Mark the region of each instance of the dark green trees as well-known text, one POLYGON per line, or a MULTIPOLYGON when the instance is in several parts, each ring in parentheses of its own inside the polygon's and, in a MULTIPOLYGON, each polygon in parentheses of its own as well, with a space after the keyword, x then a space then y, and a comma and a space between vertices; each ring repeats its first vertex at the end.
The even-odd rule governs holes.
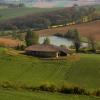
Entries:
POLYGON ((93 53, 96 53, 96 41, 94 36, 93 35, 89 35, 88 38, 88 43, 90 48, 93 53))
POLYGON ((73 42, 75 46, 76 52, 79 52, 79 49, 81 45, 81 42, 79 33, 77 29, 73 29, 75 30, 73 31, 74 37, 73 42))
POLYGON ((79 52, 79 49, 81 45, 81 42, 79 32, 76 30, 74 30, 75 37, 73 42, 75 46, 76 50, 76 52, 79 52))
POLYGON ((69 31, 67 32, 65 37, 72 39, 74 45, 77 53, 78 51, 79 53, 79 49, 81 45, 81 42, 79 33, 77 29, 69 29, 71 30, 67 30, 69 31))
POLYGON ((45 38, 43 44, 47 44, 46 45, 50 44, 50 39, 49 38, 45 38))
POLYGON ((28 30, 25 37, 26 45, 29 46, 33 44, 38 44, 39 37, 38 34, 37 34, 34 32, 30 30, 28 30))

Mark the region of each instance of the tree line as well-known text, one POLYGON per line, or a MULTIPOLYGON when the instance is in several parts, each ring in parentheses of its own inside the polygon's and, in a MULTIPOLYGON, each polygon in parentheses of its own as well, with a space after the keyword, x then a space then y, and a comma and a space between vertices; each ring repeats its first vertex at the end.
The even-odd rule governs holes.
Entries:
POLYGON ((90 20, 96 19, 95 10, 95 8, 91 6, 77 7, 79 6, 74 6, 72 7, 66 8, 55 11, 50 12, 46 12, 38 14, 33 14, 22 17, 20 17, 8 20, 2 21, 0 23, 0 30, 10 30, 15 29, 13 30, 18 29, 24 30, 30 28, 31 28, 35 30, 49 28, 50 26, 57 25, 66 25, 66 24, 74 21, 75 23, 75 24, 83 22, 84 17, 86 17, 87 21, 92 21, 90 20))

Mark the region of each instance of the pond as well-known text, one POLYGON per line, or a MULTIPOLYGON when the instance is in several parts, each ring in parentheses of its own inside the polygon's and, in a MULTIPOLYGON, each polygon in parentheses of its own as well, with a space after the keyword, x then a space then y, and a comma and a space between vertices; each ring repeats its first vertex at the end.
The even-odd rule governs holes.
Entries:
MULTIPOLYGON (((73 45, 73 43, 71 39, 61 37, 53 36, 48 36, 47 38, 51 39, 50 40, 50 43, 54 45, 60 46, 61 45, 66 45, 64 46, 69 47, 73 45)), ((40 37, 39 42, 41 45, 46 37, 45 38, 45 35, 44 37, 40 37)), ((88 45, 88 43, 82 43, 82 47, 87 47, 88 45)))

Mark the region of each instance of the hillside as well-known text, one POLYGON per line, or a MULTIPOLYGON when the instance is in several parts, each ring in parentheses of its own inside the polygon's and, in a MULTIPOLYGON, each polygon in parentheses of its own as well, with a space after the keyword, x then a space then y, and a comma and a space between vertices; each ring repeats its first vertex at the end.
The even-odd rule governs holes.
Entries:
POLYGON ((0 9, 0 21, 4 20, 18 17, 27 15, 39 13, 44 12, 54 11, 55 10, 59 8, 32 8, 24 7, 22 8, 10 8, 4 9, 0 9))
POLYGON ((70 84, 75 84, 80 85, 87 88, 88 89, 92 90, 95 89, 100 88, 99 82, 100 82, 99 76, 100 76, 99 70, 98 70, 100 66, 100 56, 98 55, 92 55, 94 54, 88 55, 90 54, 75 56, 77 57, 72 57, 67 60, 63 61, 48 61, 40 60, 36 58, 20 55, 15 51, 6 49, 0 48, 0 81, 4 81, 8 80, 13 81, 19 81, 23 83, 27 84, 27 83, 31 85, 37 86, 45 82, 51 82, 58 84, 56 85, 60 85, 66 82, 70 84))
MULTIPOLYGON (((49 61, 51 60, 46 61, 38 59, 39 58, 30 57, 23 55, 19 54, 18 52, 11 49, 1 48, 0 49, 0 83, 2 83, 4 81, 16 82, 26 84, 26 85, 39 86, 44 83, 47 82, 53 83, 57 85, 58 86, 62 85, 63 83, 72 84, 78 85, 84 87, 89 90, 91 91, 100 88, 100 77, 99 79, 100 73, 99 69, 100 65, 100 55, 88 54, 79 55, 70 57, 63 61, 49 61)), ((51 94, 53 93, 39 92, 32 92, 17 90, 19 91, 0 89, 0 99, 3 100, 33 100, 31 99, 40 100, 64 100, 68 98, 68 100, 78 100, 76 99, 83 100, 99 100, 100 98, 98 97, 79 96, 69 95, 55 94, 57 93, 51 94)))
POLYGON ((86 36, 90 35, 94 35, 95 38, 99 41, 100 41, 100 20, 92 22, 91 22, 80 24, 68 26, 55 28, 40 30, 41 31, 37 31, 37 33, 43 36, 44 35, 52 35, 56 33, 65 33, 69 30, 67 29, 72 29, 73 28, 78 29, 81 35, 86 37, 86 36))

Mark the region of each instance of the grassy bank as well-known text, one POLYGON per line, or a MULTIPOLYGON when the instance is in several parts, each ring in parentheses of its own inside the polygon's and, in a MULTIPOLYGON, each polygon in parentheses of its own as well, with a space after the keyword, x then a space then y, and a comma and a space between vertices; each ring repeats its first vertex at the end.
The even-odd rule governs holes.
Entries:
POLYGON ((51 93, 41 92, 35 92, 33 93, 24 91, 20 91, 6 90, 0 90, 0 100, 67 100, 65 99, 70 100, 100 100, 100 98, 99 97, 85 96, 71 95, 66 95, 60 94, 54 93, 56 94, 51 93))

